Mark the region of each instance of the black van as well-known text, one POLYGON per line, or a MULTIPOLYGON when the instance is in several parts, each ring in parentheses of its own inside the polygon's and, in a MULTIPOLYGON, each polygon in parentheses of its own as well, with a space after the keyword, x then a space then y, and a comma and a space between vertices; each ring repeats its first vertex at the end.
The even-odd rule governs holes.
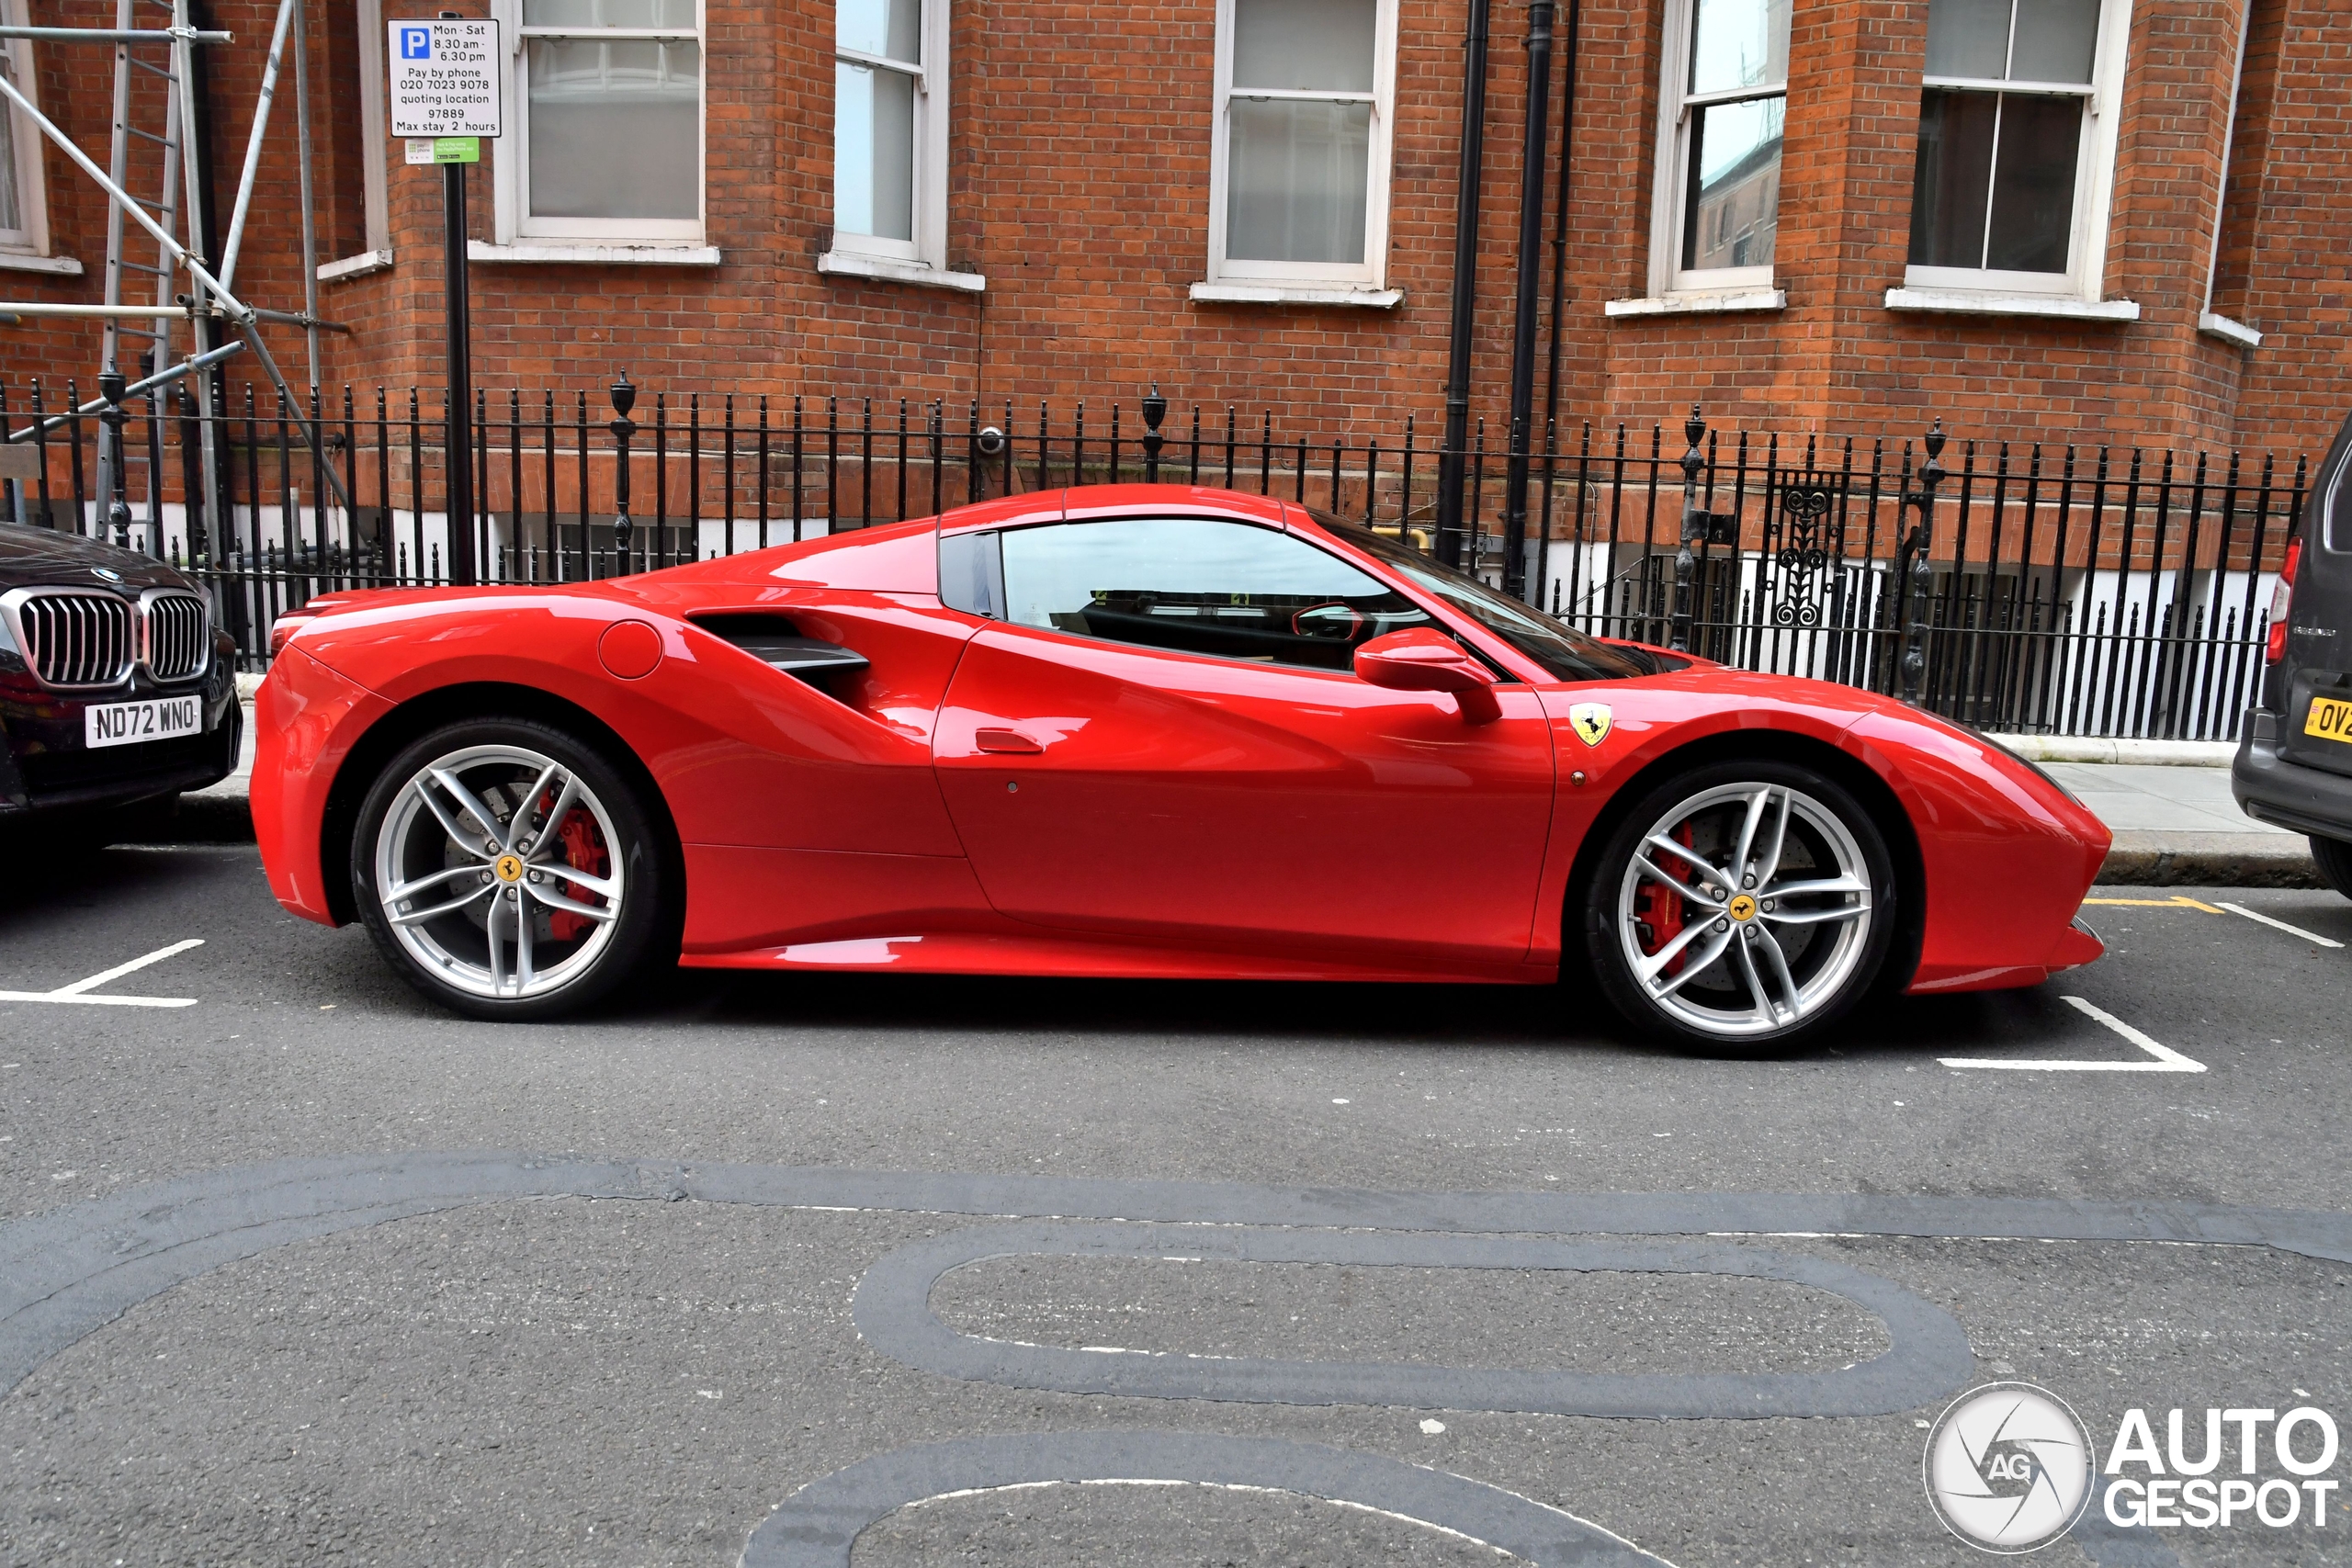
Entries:
POLYGON ((2308 835, 2320 874, 2339 892, 2352 898, 2352 421, 2347 421, 2321 466, 2299 525, 2289 543, 2271 608, 2266 668, 2233 765, 2233 791, 2244 810, 2259 820, 2308 835))

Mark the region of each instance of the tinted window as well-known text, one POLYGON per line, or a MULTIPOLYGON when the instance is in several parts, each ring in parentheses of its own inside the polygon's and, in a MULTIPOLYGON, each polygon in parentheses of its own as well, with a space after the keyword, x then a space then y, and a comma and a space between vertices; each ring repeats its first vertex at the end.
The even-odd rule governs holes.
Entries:
POLYGON ((1354 647, 1372 637, 1431 622, 1411 601, 1332 555, 1282 532, 1247 525, 1202 519, 1136 519, 1045 525, 1004 531, 1000 537, 1005 618, 1018 624, 1176 651, 1337 670, 1350 669, 1354 647))
POLYGON ((949 607, 989 618, 1002 618, 1002 590, 998 533, 992 530, 943 535, 938 548, 941 599, 949 607))
POLYGON ((1395 539, 1319 512, 1309 514, 1336 536, 1363 549, 1527 655, 1563 682, 1632 678, 1681 666, 1667 657, 1601 643, 1520 602, 1494 591, 1476 579, 1442 565, 1395 539))

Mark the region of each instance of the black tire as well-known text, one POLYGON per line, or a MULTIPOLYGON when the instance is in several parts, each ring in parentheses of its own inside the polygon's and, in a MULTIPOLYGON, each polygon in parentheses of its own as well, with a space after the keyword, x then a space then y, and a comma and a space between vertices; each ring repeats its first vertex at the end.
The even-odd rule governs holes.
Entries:
POLYGON ((426 997, 461 1014, 493 1021, 534 1021, 576 1013, 675 953, 677 883, 660 826, 667 820, 648 790, 589 740, 535 718, 490 716, 446 725, 413 741, 387 764, 363 800, 350 846, 350 883, 359 917, 394 967, 426 997), (460 841, 457 830, 479 829, 479 818, 425 773, 438 763, 492 817, 492 834, 516 840, 499 853, 491 835, 460 841), (406 879, 394 887, 433 890, 390 910, 379 870, 388 864, 406 879), (442 904, 486 896, 479 925, 469 907, 435 914, 442 904), (484 963, 475 965, 467 955, 467 925, 484 963), (550 781, 534 797, 527 777, 550 781))
POLYGON ((2352 843, 2314 835, 2308 839, 2312 857, 2323 881, 2342 896, 2352 899, 2352 843))
POLYGON ((1784 761, 1732 760, 1699 766, 1651 786, 1616 820, 1586 887, 1580 922, 1593 980, 1622 1017, 1645 1034, 1714 1054, 1749 1055, 1790 1050, 1834 1024, 1877 987, 1903 917, 1892 857, 1879 825, 1849 791, 1818 772, 1784 761), (1750 867, 1777 847, 1775 861, 1742 887, 1720 885, 1758 795, 1764 801, 1749 844, 1750 867), (1645 847, 1654 831, 1690 849, 1687 862, 1645 847), (1659 871, 1679 872, 1690 898, 1670 892, 1659 871), (1806 890, 1815 883, 1838 884, 1850 891, 1806 890), (1634 965, 1664 958, 1646 979, 1634 965))

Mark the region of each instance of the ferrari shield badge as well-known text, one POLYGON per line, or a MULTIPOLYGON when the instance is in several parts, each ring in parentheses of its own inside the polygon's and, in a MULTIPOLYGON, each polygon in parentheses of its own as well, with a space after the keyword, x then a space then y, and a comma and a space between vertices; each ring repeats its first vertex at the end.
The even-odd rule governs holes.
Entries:
POLYGON ((1603 703, 1581 703, 1571 706, 1568 716, 1571 727, 1579 739, 1589 747, 1597 747, 1611 732, 1613 721, 1611 709, 1603 703))

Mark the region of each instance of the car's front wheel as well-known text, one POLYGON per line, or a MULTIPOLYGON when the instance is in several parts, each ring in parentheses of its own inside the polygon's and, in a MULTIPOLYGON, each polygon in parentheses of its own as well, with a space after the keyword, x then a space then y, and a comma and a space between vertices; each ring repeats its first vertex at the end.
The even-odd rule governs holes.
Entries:
POLYGON ((1835 781, 1795 765, 1760 760, 1706 764, 1646 791, 1612 831, 1589 886, 1583 924, 1593 973, 1611 1001, 1636 1027, 1687 1043, 1738 1051, 1790 1045, 1835 1021, 1871 989, 1885 962, 1895 929, 1897 887, 1884 837, 1868 811, 1835 781))
POLYGON ((570 1013, 605 995, 645 967, 661 931, 669 892, 650 802, 596 748, 557 728, 524 718, 486 718, 444 726, 404 749, 378 777, 362 805, 352 844, 351 876, 358 911, 380 948, 414 985, 443 1004, 479 1018, 524 1020, 570 1013))

